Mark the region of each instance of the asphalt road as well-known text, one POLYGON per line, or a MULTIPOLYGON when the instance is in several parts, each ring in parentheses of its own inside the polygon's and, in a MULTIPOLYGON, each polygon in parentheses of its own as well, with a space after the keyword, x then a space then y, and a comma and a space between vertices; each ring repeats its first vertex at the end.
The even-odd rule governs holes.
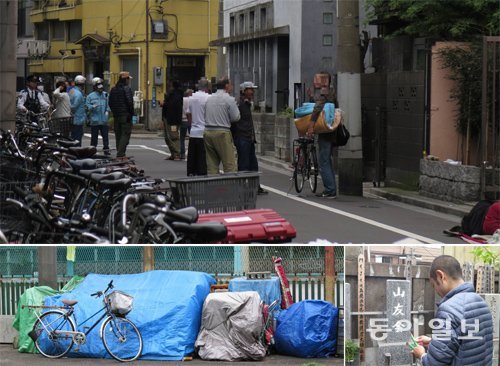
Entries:
MULTIPOLYGON (((261 172, 261 185, 269 191, 268 195, 257 196, 257 208, 272 208, 290 222, 297 229, 297 236, 293 243, 306 243, 324 240, 335 243, 378 244, 387 244, 403 240, 429 244, 446 243, 457 243, 457 239, 444 235, 442 231, 460 223, 460 217, 440 213, 430 210, 391 201, 365 193, 363 197, 341 195, 335 200, 316 197, 306 186, 300 196, 295 193, 290 171, 261 163, 259 167, 261 172)), ((148 137, 132 138, 126 154, 133 157, 137 164, 146 174, 156 178, 186 177, 186 162, 164 160, 169 154, 162 137, 155 135, 148 137)), ((321 180, 318 184, 318 193, 322 190, 321 180)), ((115 146, 112 136, 111 146, 115 146)), ((83 144, 89 144, 87 138, 83 144)))
MULTIPOLYGON (((112 365, 117 366, 119 362, 112 359, 68 358, 56 359, 49 359, 37 354, 20 353, 10 345, 6 344, 0 344, 0 366, 24 366, 28 365, 45 366, 54 366, 77 365, 81 366, 112 365)), ((259 365, 302 366, 337 366, 344 365, 344 360, 339 358, 317 359, 303 359, 278 355, 269 355, 264 360, 254 363, 259 365)), ((160 361, 149 361, 141 360, 130 363, 131 365, 145 366, 156 366, 161 364, 191 366, 228 365, 228 362, 206 361, 196 358, 191 361, 180 362, 170 361, 161 363, 160 361)), ((253 363, 248 362, 231 362, 230 365, 245 365, 247 366, 253 363)))

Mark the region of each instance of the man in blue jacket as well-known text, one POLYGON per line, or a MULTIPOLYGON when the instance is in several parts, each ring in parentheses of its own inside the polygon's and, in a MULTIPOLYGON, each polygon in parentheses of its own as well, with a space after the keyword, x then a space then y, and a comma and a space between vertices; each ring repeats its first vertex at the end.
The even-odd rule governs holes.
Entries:
POLYGON ((493 354, 493 325, 491 311, 482 297, 475 293, 473 285, 463 280, 461 266, 454 257, 443 255, 436 258, 433 262, 430 269, 430 281, 437 294, 442 297, 437 310, 433 323, 443 323, 433 329, 433 337, 422 336, 417 338, 418 346, 413 349, 413 354, 421 360, 423 366, 442 366, 446 365, 461 366, 491 366, 493 354))
POLYGON ((94 91, 87 96, 86 101, 86 107, 89 115, 91 130, 91 145, 97 148, 98 142, 98 136, 100 131, 102 137, 104 154, 109 155, 109 142, 108 119, 109 110, 108 103, 108 93, 104 91, 103 80, 96 76, 92 81, 94 91))
POLYGON ((86 121, 85 98, 85 86, 86 78, 81 75, 77 75, 74 80, 75 82, 75 86, 69 93, 71 105, 71 110, 73 114, 73 122, 71 134, 71 138, 79 141, 80 147, 84 132, 84 125, 86 121))

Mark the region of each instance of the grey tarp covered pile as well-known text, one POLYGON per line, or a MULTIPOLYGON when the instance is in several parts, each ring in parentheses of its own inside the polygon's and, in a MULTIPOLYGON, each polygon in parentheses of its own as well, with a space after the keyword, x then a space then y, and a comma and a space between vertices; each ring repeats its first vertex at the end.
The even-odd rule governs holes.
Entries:
POLYGON ((259 294, 254 291, 241 292, 210 293, 203 304, 202 323, 195 345, 199 355, 202 359, 231 361, 244 360, 262 360, 266 354, 266 350, 260 339, 263 328, 263 320, 261 300, 259 294))

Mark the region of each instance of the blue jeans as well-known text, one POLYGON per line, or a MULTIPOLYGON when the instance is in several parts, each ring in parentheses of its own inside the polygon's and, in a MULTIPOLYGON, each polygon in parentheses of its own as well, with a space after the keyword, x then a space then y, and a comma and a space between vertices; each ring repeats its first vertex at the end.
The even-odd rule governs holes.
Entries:
POLYGON ((237 151, 238 159, 238 171, 258 171, 258 164, 255 151, 255 146, 254 142, 248 139, 240 138, 234 138, 234 143, 237 151))
POLYGON ((335 173, 333 167, 332 155, 334 146, 333 145, 331 138, 328 133, 326 134, 318 134, 319 156, 319 164, 320 172, 322 179, 325 193, 332 193, 336 194, 336 186, 335 173))

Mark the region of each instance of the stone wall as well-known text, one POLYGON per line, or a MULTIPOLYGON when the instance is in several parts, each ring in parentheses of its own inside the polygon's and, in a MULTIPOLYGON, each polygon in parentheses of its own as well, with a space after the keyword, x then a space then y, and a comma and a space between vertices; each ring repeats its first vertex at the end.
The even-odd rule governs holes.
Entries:
POLYGON ((425 196, 442 200, 455 202, 472 201, 476 201, 480 199, 480 167, 461 165, 454 165, 439 161, 435 161, 424 159, 420 159, 419 193, 425 196))
POLYGON ((274 136, 275 132, 275 120, 276 116, 275 114, 261 113, 254 113, 253 116, 257 144, 256 145, 256 151, 257 155, 270 155, 274 156, 275 144, 275 140, 274 136))

